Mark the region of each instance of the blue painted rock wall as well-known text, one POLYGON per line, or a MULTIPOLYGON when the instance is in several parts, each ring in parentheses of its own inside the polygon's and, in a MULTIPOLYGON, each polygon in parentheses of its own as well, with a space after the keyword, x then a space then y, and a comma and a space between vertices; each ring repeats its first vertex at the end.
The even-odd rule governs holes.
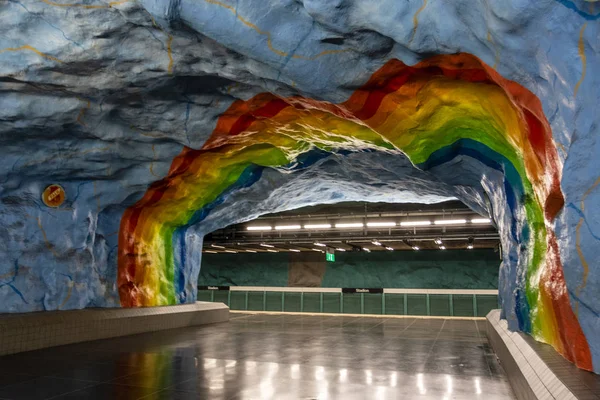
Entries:
MULTIPOLYGON (((473 53, 505 77, 520 83, 540 98, 563 163, 562 189, 567 201, 555 224, 571 303, 591 347, 596 372, 600 370, 600 294, 599 247, 600 163, 596 157, 600 153, 598 104, 600 99, 600 5, 580 0, 441 1, 249 1, 205 0, 79 1, 13 0, 0 4, 0 312, 12 312, 120 306, 116 285, 116 255, 120 218, 124 210, 141 198, 149 184, 165 175, 173 158, 185 146, 200 148, 214 128, 217 118, 236 99, 246 99, 265 90, 285 97, 294 94, 335 102, 343 101, 378 68, 393 57, 411 65, 434 54, 473 53), (46 207, 41 199, 44 188, 53 182, 64 186, 67 201, 56 209, 46 207)), ((190 249, 200 250, 204 232, 265 213, 319 203, 352 200, 403 202, 410 201, 436 202, 453 197, 464 199, 481 213, 502 208, 501 199, 490 205, 478 190, 441 185, 434 173, 417 172, 403 157, 386 158, 362 152, 345 158, 333 155, 296 175, 271 170, 252 188, 232 195, 227 206, 219 207, 191 235, 190 249)), ((201 263, 196 255, 185 276, 192 289, 201 263)), ((501 279, 501 291, 511 292, 511 276, 501 279)), ((462 167, 467 170, 481 167, 467 160, 462 167)), ((513 244, 505 240, 505 254, 511 254, 513 244)), ((499 219, 500 230, 508 222, 499 219)))

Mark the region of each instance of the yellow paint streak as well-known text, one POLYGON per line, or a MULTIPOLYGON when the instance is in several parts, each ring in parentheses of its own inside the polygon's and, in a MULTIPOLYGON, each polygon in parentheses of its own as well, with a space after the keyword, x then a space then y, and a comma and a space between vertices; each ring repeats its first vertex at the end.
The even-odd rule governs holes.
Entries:
POLYGON ((584 205, 585 200, 589 195, 600 183, 600 176, 589 189, 585 192, 583 197, 582 198, 580 206, 581 206, 581 211, 584 211, 585 203, 584 205))
POLYGON ((565 147, 561 143, 557 142, 556 141, 556 146, 561 149, 565 156, 567 155, 567 151, 565 147))
POLYGON ((53 1, 47 0, 40 0, 49 5, 57 7, 73 8, 94 9, 104 9, 111 8, 114 6, 123 4, 128 2, 131 0, 125 0, 113 1, 106 4, 100 5, 92 5, 76 3, 58 3, 53 1))
POLYGON ((411 44, 414 39, 419 23, 418 17, 420 13, 424 10, 427 4, 427 0, 423 0, 423 4, 415 13, 413 17, 413 28, 411 36, 409 40, 408 44, 411 44))
POLYGON ((48 239, 45 231, 42 224, 41 220, 42 219, 38 217, 37 220, 38 226, 43 236, 44 241, 48 249, 51 251, 54 256, 58 258, 59 256, 56 252, 51 244, 48 239))
POLYGON ((172 74, 173 72, 173 67, 174 61, 172 55, 172 46, 173 36, 171 35, 168 36, 167 45, 167 50, 169 59, 168 70, 168 74, 172 74))
POLYGON ((69 285, 68 293, 63 301, 58 307, 59 310, 63 308, 70 298, 71 297, 74 284, 74 282, 70 280, 68 285, 69 285))
POLYGON ((587 24, 586 22, 582 27, 580 31, 579 41, 578 46, 578 51, 581 59, 582 65, 582 74, 574 89, 574 96, 576 96, 580 86, 585 78, 586 72, 586 57, 585 53, 584 34, 587 24))
POLYGON ((239 86, 239 83, 237 82, 233 84, 232 84, 227 87, 227 89, 226 93, 229 94, 230 94, 231 91, 238 86, 239 86))
MULTIPOLYGON (((288 57, 289 53, 278 49, 273 46, 271 32, 261 30, 260 28, 237 13, 234 7, 226 4, 217 0, 204 0, 205 2, 219 6, 228 10, 234 14, 238 20, 242 22, 242 23, 255 31, 259 34, 267 37, 267 45, 270 51, 282 57, 288 57)), ((306 56, 295 54, 291 55, 291 58, 312 61, 325 55, 343 53, 351 50, 349 49, 342 49, 340 50, 329 50, 323 51, 313 56, 306 56)))
POLYGON ((153 160, 151 163, 149 167, 150 173, 155 177, 160 178, 160 176, 156 174, 153 170, 154 159, 155 160, 156 160, 156 156, 155 145, 152 145, 153 156, 153 160))
MULTIPOLYGON (((580 292, 584 289, 587 284, 587 280, 589 275, 589 265, 587 261, 581 248, 580 242, 581 238, 580 230, 585 220, 581 217, 576 228, 576 247, 579 258, 583 268, 582 280, 581 284, 577 287, 575 291, 577 296, 579 296, 580 292)), ((600 184, 600 176, 589 189, 585 192, 583 196, 580 204, 580 208, 582 212, 585 210, 585 200, 590 193, 600 184)), ((579 305, 577 302, 575 312, 578 317, 579 305)))
MULTIPOLYGON (((173 36, 167 34, 168 38, 166 43, 168 56, 169 60, 168 69, 168 74, 172 74, 173 72, 173 67, 174 61, 172 55, 172 46, 173 36)), ((150 18, 154 27, 158 30, 166 34, 166 33, 157 23, 155 19, 154 19, 151 15, 150 18)))
POLYGON ((495 55, 493 68, 496 69, 499 63, 499 51, 497 46, 491 35, 491 33, 488 29, 487 35, 487 39, 492 45, 494 49, 495 55))
POLYGON ((89 101, 87 101, 87 103, 86 107, 82 108, 79 113, 76 121, 83 126, 87 126, 86 125, 82 120, 84 116, 86 111, 91 108, 91 102, 89 101))
POLYGON ((0 276, 0 280, 5 279, 11 277, 15 274, 15 271, 12 271, 5 274, 1 275, 0 276))
POLYGON ((42 52, 35 48, 29 45, 25 45, 18 47, 14 47, 2 49, 0 50, 0 54, 6 52, 30 51, 33 52, 39 56, 58 63, 62 63, 64 62, 59 59, 42 52))

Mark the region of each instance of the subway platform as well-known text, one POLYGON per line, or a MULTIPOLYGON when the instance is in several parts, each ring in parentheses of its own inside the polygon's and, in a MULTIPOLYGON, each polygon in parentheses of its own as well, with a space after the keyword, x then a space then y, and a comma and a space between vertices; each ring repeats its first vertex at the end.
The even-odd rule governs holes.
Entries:
POLYGON ((162 331, 63 346, 0 357, 0 399, 158 399, 437 399, 441 400, 460 399, 504 400, 514 398, 505 374, 485 336, 485 320, 470 320, 368 317, 234 313, 230 322, 162 331))

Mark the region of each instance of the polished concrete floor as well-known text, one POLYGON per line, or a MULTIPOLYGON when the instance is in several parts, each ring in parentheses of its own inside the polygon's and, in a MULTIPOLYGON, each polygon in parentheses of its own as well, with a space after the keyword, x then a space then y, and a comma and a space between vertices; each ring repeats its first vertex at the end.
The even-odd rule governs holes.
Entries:
POLYGON ((472 321, 318 316, 233 314, 229 323, 159 332, 59 347, 39 351, 0 357, 0 399, 261 399, 448 399, 482 399, 489 400, 512 399, 513 395, 504 373, 486 339, 483 321, 472 321))

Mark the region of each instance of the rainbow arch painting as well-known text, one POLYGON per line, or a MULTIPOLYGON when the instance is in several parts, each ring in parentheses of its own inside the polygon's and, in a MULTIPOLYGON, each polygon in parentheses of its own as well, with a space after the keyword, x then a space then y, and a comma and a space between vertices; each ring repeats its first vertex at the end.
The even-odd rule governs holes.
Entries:
POLYGON ((258 179, 262 168, 286 166, 316 148, 325 152, 358 151, 368 149, 403 152, 418 169, 429 170, 461 156, 470 157, 504 174, 503 190, 514 220, 510 229, 515 241, 527 246, 526 254, 519 257, 519 269, 523 271, 515 284, 515 309, 520 329, 551 345, 581 368, 592 370, 592 361, 588 344, 569 302, 553 222, 565 202, 560 186, 562 168, 552 137, 552 133, 538 98, 519 84, 505 79, 479 59, 469 54, 435 56, 410 67, 397 60, 388 61, 343 103, 334 104, 301 97, 282 98, 268 93, 259 94, 246 101, 235 101, 219 119, 211 136, 200 150, 186 148, 173 160, 168 176, 150 186, 142 199, 125 211, 120 224, 118 266, 118 284, 121 303, 124 307, 157 306, 184 302, 181 272, 184 255, 186 228, 200 221, 227 192, 250 185, 258 179))

